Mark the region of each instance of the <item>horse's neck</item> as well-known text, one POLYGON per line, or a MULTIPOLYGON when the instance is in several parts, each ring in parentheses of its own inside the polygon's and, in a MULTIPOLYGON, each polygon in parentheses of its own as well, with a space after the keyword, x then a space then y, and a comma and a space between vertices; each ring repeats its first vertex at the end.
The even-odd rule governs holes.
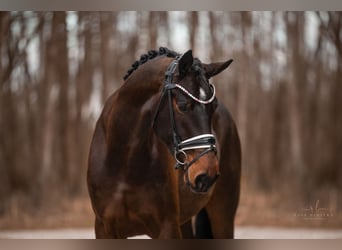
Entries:
POLYGON ((139 67, 126 81, 120 89, 121 95, 125 98, 129 99, 137 105, 142 105, 153 95, 160 91, 164 81, 165 76, 165 72, 168 66, 173 59, 165 57, 160 57, 147 62, 139 67))
POLYGON ((119 164, 125 162, 128 154, 134 151, 138 154, 146 154, 146 158, 150 153, 151 148, 147 148, 153 134, 152 125, 152 121, 159 98, 164 76, 164 72, 169 60, 160 60, 163 62, 157 63, 147 63, 143 65, 133 73, 114 95, 108 106, 110 107, 106 113, 106 124, 107 138, 109 154, 115 155, 121 159, 112 159, 119 164))
POLYGON ((107 105, 111 108, 106 109, 104 116, 107 137, 107 141, 110 151, 121 157, 125 157, 127 150, 131 150, 132 146, 137 147, 140 145, 136 144, 142 142, 146 143, 152 130, 151 129, 154 106, 154 100, 157 100, 159 87, 151 84, 151 87, 147 89, 139 88, 139 83, 136 83, 136 86, 130 85, 123 86, 113 95, 111 102, 107 105))
MULTIPOLYGON (((149 99, 140 107, 132 105, 126 106, 124 110, 119 107, 124 104, 118 105, 116 110, 112 114, 113 119, 112 119, 108 128, 109 135, 107 138, 108 145, 107 158, 107 166, 114 175, 121 174, 128 175, 131 179, 140 178, 156 166, 153 162, 156 162, 156 155, 158 158, 160 150, 164 147, 158 139, 153 131, 152 122, 154 112, 152 102, 154 101, 149 99)), ((136 103, 136 100, 133 99, 130 101, 136 103)), ((161 161, 161 159, 157 159, 157 161, 161 161)))

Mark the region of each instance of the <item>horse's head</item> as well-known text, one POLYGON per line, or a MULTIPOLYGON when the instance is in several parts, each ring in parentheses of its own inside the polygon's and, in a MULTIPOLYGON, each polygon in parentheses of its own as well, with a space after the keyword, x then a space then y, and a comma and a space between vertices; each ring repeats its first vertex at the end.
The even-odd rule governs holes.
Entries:
POLYGON ((209 79, 213 76, 219 73, 228 67, 232 60, 220 63, 203 64, 197 58, 193 58, 192 51, 190 50, 172 61, 167 68, 165 75, 165 80, 159 103, 154 120, 154 129, 158 137, 162 139, 174 156, 176 163, 176 168, 180 168, 184 170, 184 179, 190 186, 192 191, 201 193, 207 192, 214 183, 219 175, 219 166, 216 154, 216 147, 215 136, 212 131, 212 118, 215 110, 218 104, 215 95, 215 89, 213 85, 209 83, 209 79))

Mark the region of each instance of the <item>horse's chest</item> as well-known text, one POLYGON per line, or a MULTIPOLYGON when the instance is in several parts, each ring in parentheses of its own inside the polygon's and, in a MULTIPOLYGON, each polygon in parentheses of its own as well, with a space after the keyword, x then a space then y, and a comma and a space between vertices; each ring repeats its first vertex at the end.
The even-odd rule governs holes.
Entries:
POLYGON ((106 207, 103 216, 115 222, 118 231, 124 236, 147 233, 150 235, 154 235, 158 230, 161 218, 173 217, 177 209, 171 201, 178 195, 179 204, 175 206, 179 206, 179 222, 182 224, 190 219, 200 211, 200 209, 206 205, 210 198, 211 192, 204 194, 196 194, 190 191, 188 186, 181 185, 179 192, 172 195, 170 190, 164 193, 162 188, 154 186, 146 187, 134 187, 123 181, 119 181, 112 193, 111 198, 106 207))
POLYGON ((191 217, 195 215, 207 204, 210 199, 212 191, 213 191, 214 187, 211 188, 208 193, 202 194, 197 194, 190 191, 188 187, 184 187, 183 189, 181 186, 180 191, 180 222, 183 223, 190 219, 191 219, 191 217))
POLYGON ((159 212, 159 207, 152 192, 146 189, 134 187, 123 181, 117 183, 116 187, 113 191, 111 197, 106 206, 103 216, 113 222, 115 225, 117 232, 120 232, 120 237, 126 237, 138 234, 147 234, 151 235, 155 234, 159 212))

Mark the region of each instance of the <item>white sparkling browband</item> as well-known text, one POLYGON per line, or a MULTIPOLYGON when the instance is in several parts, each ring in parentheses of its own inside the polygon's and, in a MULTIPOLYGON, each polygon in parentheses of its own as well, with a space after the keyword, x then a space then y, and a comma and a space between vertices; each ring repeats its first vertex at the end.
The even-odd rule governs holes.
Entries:
POLYGON ((213 91, 212 97, 210 99, 206 100, 202 100, 198 98, 197 98, 193 95, 187 90, 182 86, 178 84, 175 84, 176 87, 182 91, 191 98, 195 101, 202 104, 208 104, 212 102, 215 98, 216 93, 215 86, 212 84, 209 85, 212 87, 213 91))

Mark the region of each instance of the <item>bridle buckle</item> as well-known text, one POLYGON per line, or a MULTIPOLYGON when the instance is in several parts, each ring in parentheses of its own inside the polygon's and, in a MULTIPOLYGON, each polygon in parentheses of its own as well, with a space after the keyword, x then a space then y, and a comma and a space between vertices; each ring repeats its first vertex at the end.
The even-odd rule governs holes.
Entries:
POLYGON ((179 169, 180 168, 184 169, 184 166, 187 165, 188 157, 187 153, 183 150, 175 150, 174 155, 175 161, 176 159, 175 169, 179 169))

